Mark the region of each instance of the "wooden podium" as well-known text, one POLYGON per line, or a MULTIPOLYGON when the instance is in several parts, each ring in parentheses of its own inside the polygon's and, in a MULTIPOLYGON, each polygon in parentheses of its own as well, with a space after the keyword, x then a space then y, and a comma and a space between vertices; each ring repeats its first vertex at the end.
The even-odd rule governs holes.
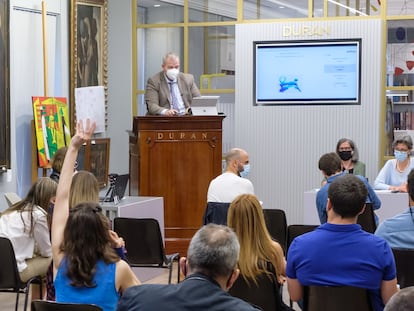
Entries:
POLYGON ((130 133, 129 141, 130 196, 155 196, 164 198, 164 216, 166 252, 178 252, 185 257, 190 239, 202 224, 202 219, 207 200, 207 192, 210 181, 221 173, 222 164, 222 121, 225 116, 187 116, 175 117, 153 116, 133 117, 133 129, 130 133))

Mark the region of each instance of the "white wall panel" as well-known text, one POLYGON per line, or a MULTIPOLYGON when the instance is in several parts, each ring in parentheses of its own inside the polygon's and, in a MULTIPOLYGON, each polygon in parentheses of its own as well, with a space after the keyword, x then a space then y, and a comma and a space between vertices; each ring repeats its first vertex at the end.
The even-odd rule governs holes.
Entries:
POLYGON ((377 173, 379 164, 379 144, 381 101, 381 77, 382 73, 381 20, 311 21, 280 22, 261 24, 242 24, 236 26, 236 69, 235 140, 236 146, 244 148, 249 152, 252 167, 251 178, 258 196, 263 202, 264 208, 280 208, 286 211, 289 223, 303 223, 303 192, 320 186, 322 177, 317 165, 320 156, 324 153, 334 151, 337 140, 343 137, 353 138, 359 148, 360 160, 366 163, 368 181, 373 182, 377 173), (273 40, 336 39, 338 38, 362 38, 361 105, 272 106, 253 106, 253 41, 273 40), (299 34, 303 26, 328 28, 329 34, 319 35, 299 34), (283 29, 291 26, 296 35, 283 36, 283 29))

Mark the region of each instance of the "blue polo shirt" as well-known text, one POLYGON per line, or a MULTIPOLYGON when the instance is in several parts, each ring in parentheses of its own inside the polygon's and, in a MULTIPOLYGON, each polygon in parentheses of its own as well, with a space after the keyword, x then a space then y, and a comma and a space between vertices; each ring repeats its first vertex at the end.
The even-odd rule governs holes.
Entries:
POLYGON ((369 289, 374 310, 379 311, 384 308, 380 292, 381 282, 396 279, 396 269, 392 250, 384 239, 362 230, 359 224, 340 225, 325 223, 311 232, 295 238, 288 251, 286 273, 289 278, 296 279, 304 286, 314 285, 325 286, 353 286, 369 289))

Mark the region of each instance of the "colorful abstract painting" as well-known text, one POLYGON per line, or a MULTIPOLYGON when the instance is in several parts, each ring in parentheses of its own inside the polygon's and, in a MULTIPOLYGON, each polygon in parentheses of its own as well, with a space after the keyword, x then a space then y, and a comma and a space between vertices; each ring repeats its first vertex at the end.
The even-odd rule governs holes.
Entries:
POLYGON ((32 98, 35 126, 39 167, 49 167, 49 163, 56 151, 60 148, 68 145, 71 139, 69 124, 69 116, 67 102, 66 98, 56 97, 37 97, 33 96, 32 98))

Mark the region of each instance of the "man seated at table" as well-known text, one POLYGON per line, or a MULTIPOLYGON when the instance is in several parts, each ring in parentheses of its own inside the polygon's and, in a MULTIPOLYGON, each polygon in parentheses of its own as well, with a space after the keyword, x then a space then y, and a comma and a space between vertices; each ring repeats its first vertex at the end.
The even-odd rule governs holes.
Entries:
MULTIPOLYGON (((324 154, 320 157, 318 165, 327 182, 318 192, 316 196, 316 205, 318 214, 321 224, 326 223, 327 219, 327 208, 326 210, 328 195, 328 190, 332 182, 337 178, 343 176, 348 173, 342 171, 341 160, 337 153, 332 152, 324 154)), ((364 177, 358 175, 354 175, 363 181, 368 191, 366 203, 372 203, 373 210, 378 210, 381 206, 381 202, 373 189, 364 177)), ((376 222, 378 222, 378 217, 375 215, 376 222)))
POLYGON ((320 226, 312 232, 304 234, 294 239, 288 250, 286 271, 287 277, 288 290, 290 297, 293 301, 301 301, 303 294, 303 286, 352 286, 369 289, 372 303, 374 311, 383 310, 384 306, 393 294, 397 292, 396 268, 392 251, 386 241, 381 238, 362 230, 360 225, 356 223, 358 215, 363 212, 368 191, 361 179, 351 174, 344 174, 333 181, 329 187, 327 205, 328 222, 320 226))

